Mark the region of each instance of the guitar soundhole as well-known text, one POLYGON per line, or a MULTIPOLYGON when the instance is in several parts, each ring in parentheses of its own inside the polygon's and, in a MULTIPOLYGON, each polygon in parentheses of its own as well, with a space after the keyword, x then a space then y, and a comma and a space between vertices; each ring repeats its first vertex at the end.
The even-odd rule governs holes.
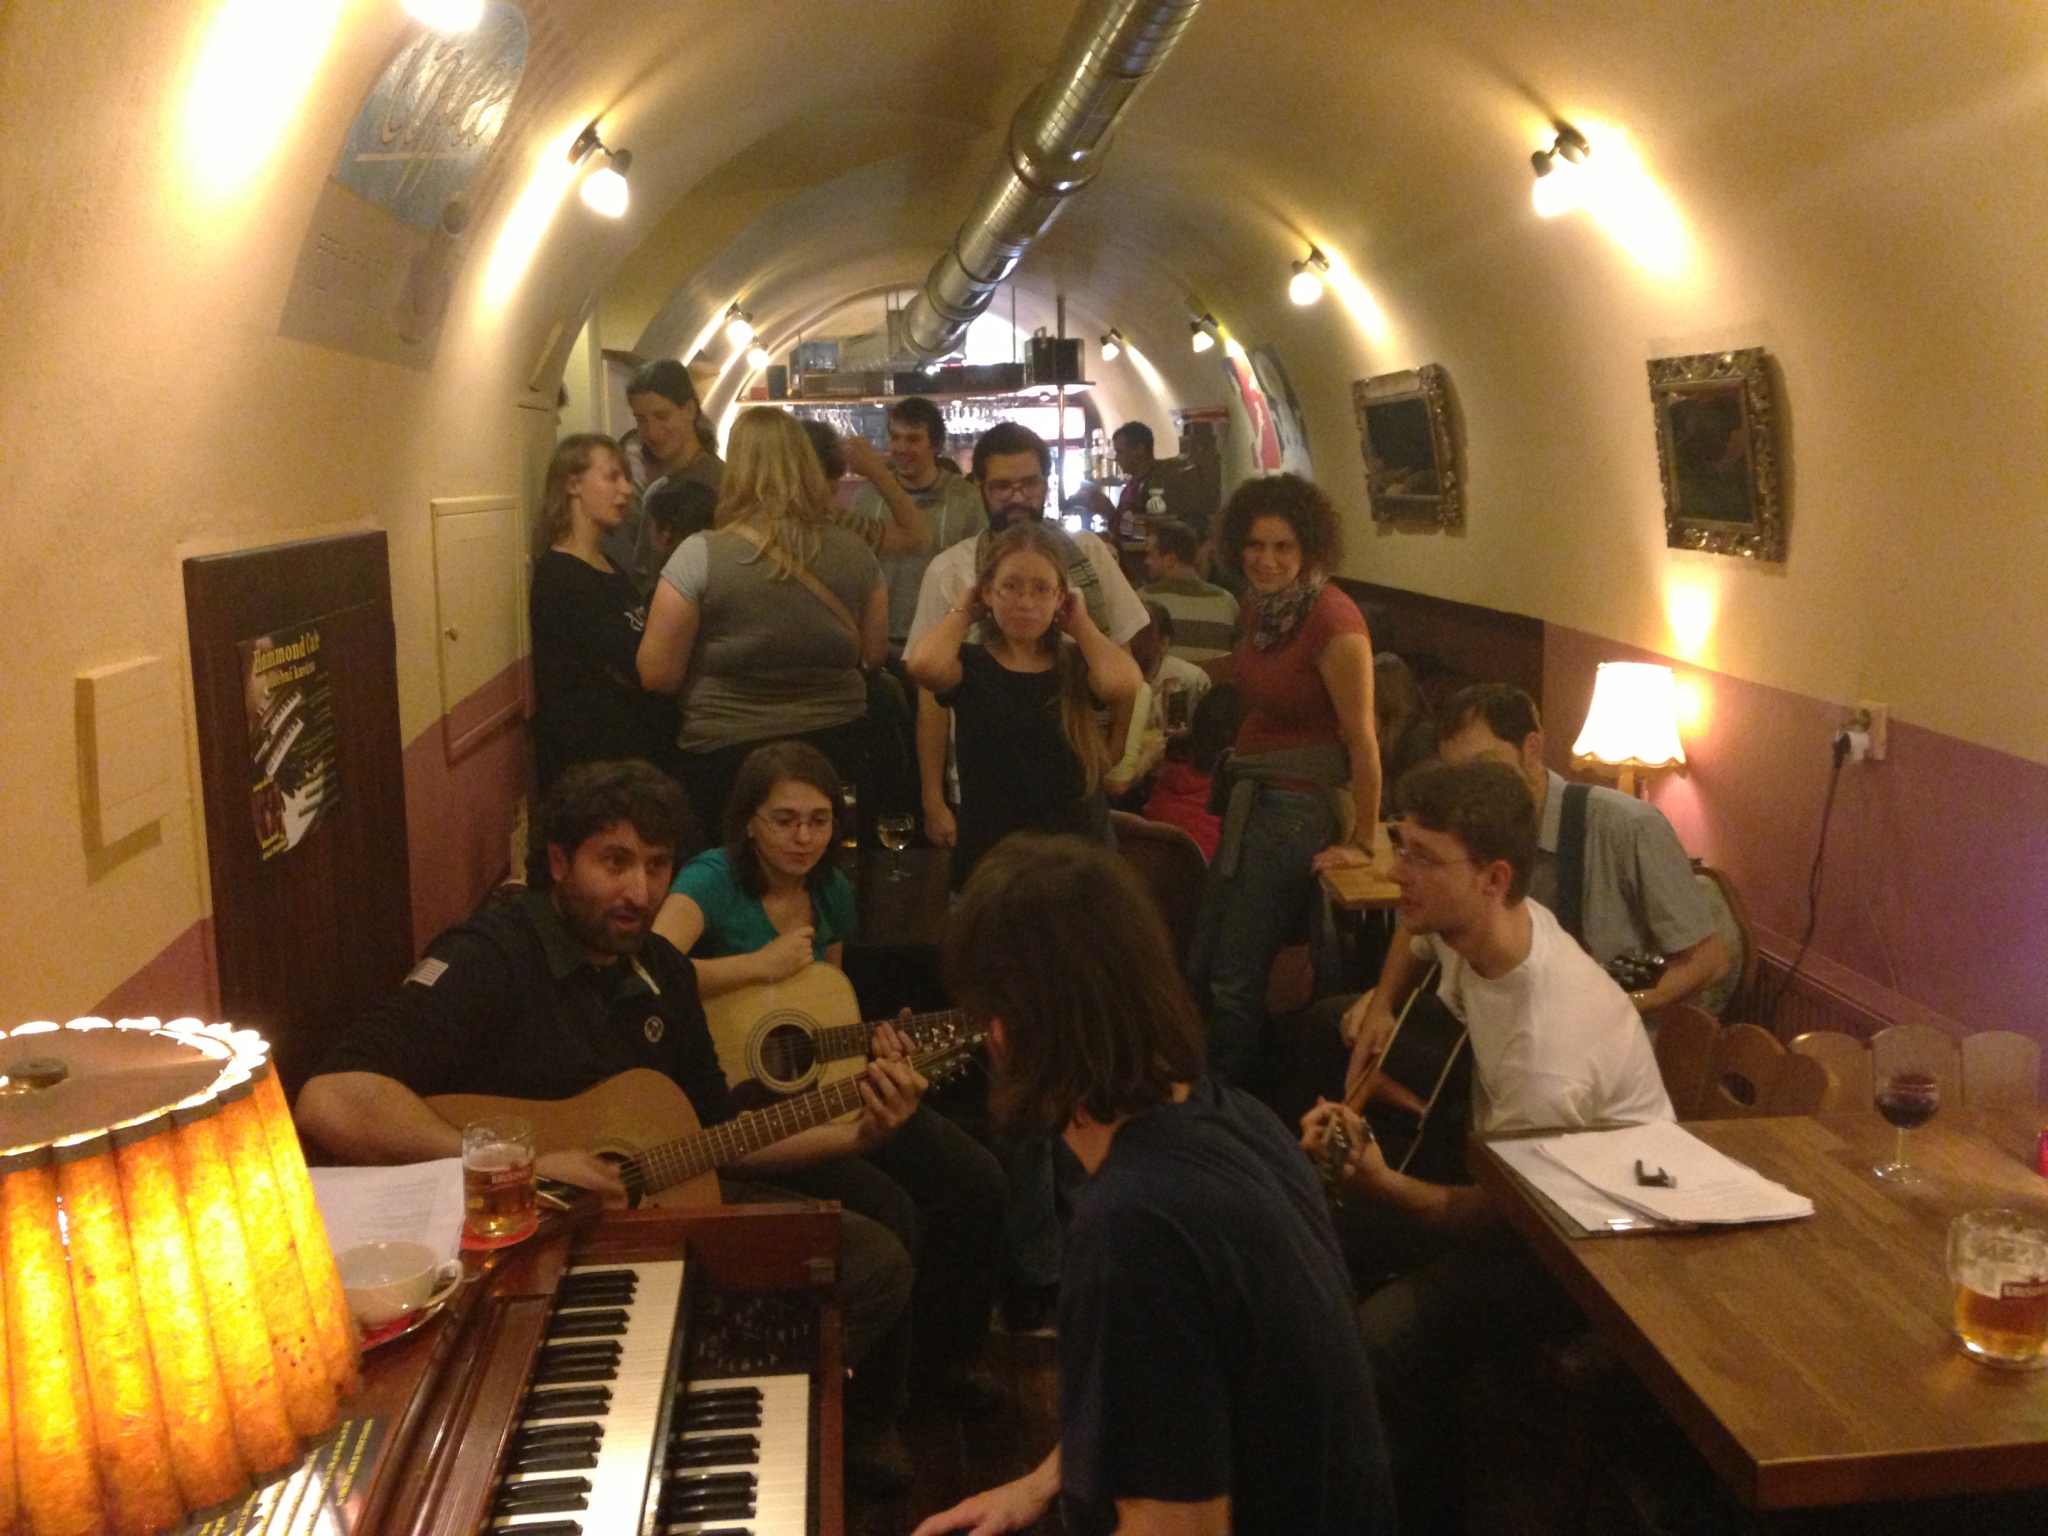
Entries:
POLYGON ((785 1022, 772 1025, 760 1041, 760 1056, 764 1079, 774 1084, 797 1084, 803 1082, 816 1066, 816 1052, 812 1034, 798 1024, 785 1022))

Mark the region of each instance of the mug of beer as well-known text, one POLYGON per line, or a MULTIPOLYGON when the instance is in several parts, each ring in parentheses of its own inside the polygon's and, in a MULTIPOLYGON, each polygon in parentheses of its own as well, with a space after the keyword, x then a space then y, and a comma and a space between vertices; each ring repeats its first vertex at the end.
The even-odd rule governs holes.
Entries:
POLYGON ((1955 1328, 1967 1353, 1981 1361, 2011 1368, 2036 1369, 2048 1361, 2043 1348, 2048 1345, 2048 1224, 2017 1211, 1993 1209, 1967 1212, 1951 1222, 1946 1266, 1955 1289, 1955 1328))
POLYGON ((537 1225, 534 1133, 529 1123, 516 1117, 502 1116, 469 1122, 461 1132, 466 1215, 465 1230, 471 1246, 499 1247, 524 1237, 537 1225))

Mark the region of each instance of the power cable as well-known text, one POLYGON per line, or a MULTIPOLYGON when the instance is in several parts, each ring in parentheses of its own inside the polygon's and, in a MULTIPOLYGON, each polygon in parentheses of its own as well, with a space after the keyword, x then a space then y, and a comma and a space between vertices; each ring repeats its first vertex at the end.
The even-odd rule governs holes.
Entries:
POLYGON ((1766 1025, 1774 1029, 1778 1007, 1800 970, 1816 931, 1825 852, 1832 811, 1844 764, 1851 750, 1848 731, 1839 731, 1834 737, 1832 749, 1832 768, 1823 808, 1822 819, 1816 850, 1808 881, 1809 913, 1803 936, 1791 966, 1772 995, 1766 1014, 1766 1025))

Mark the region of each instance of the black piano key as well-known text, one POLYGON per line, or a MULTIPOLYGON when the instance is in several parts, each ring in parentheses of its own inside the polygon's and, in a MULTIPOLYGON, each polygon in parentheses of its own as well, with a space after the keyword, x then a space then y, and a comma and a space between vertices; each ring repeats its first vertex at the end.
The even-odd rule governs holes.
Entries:
POLYGON ((533 1513, 554 1513, 587 1508, 591 1480, 583 1477, 559 1477, 501 1486, 493 1506, 493 1514, 499 1516, 533 1513))
POLYGON ((512 1443, 514 1449, 525 1449, 540 1445, 578 1444, 587 1443, 594 1446, 602 1442, 605 1428, 594 1422, 586 1422, 530 1424, 520 1427, 515 1434, 512 1443))
MULTIPOLYGON (((582 1525, 574 1520, 551 1520, 531 1523, 515 1527, 520 1536, 582 1536, 582 1525)), ((722 1533, 722 1536, 749 1536, 749 1533, 722 1533)))
POLYGON ((666 1504, 662 1504, 658 1518, 666 1521, 684 1523, 753 1518, 757 1512, 756 1502, 751 1494, 680 1503, 672 1507, 666 1504))
POLYGON ((666 1469, 672 1472, 708 1465, 739 1464, 757 1464, 759 1459, 759 1439, 752 1435, 724 1435, 695 1439, 672 1438, 666 1469))
POLYGON ((740 1471, 685 1473, 669 1479, 664 1487, 664 1494, 686 1495, 699 1492, 751 1491, 757 1484, 756 1474, 740 1471))
POLYGON ((514 1474, 525 1474, 592 1469, 598 1465, 598 1458, 594 1450, 578 1450, 566 1448, 538 1448, 531 1451, 515 1455, 509 1459, 508 1472, 514 1474))
POLYGON ((593 1356, 618 1359, 622 1352, 622 1344, 617 1339, 598 1338, 569 1340, 542 1344, 540 1358, 593 1356))
POLYGON ((685 1431, 742 1430, 762 1427, 762 1414, 759 1408, 735 1407, 727 1410, 686 1410, 682 1418, 680 1428, 685 1431))
POLYGON ((573 1360, 548 1364, 537 1364, 529 1380, 533 1385, 551 1385, 610 1382, 617 1379, 619 1372, 617 1363, 597 1360, 573 1360))
POLYGON ((685 1404, 724 1404, 738 1402, 759 1405, 763 1399, 761 1390, 756 1387, 725 1387, 715 1388, 684 1389, 681 1395, 685 1404))
MULTIPOLYGON (((675 1521, 663 1527, 664 1536, 694 1536, 701 1526, 699 1521, 692 1519, 687 1521, 675 1521)), ((731 1527, 715 1533, 715 1536, 753 1536, 752 1528, 740 1527, 731 1527)))
POLYGON ((567 1339, 623 1336, 627 1330, 628 1317, 624 1308, 603 1308, 557 1314, 549 1323, 546 1339, 549 1343, 567 1339))
POLYGON ((637 1287, 638 1277, 637 1272, 627 1269, 577 1271, 562 1275, 555 1290, 559 1305, 577 1305, 576 1298, 589 1293, 622 1289, 630 1291, 637 1287))
POLYGON ((602 1417, 607 1414, 611 1398, 610 1389, 602 1386, 580 1386, 576 1387, 550 1387, 529 1391, 521 1411, 521 1417, 529 1420, 592 1417, 602 1417))

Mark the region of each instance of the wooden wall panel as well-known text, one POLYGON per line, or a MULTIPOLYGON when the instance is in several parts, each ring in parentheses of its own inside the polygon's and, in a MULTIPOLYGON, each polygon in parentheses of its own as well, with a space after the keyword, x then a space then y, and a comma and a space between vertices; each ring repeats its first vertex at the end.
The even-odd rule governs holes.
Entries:
POLYGON ((184 568, 221 1007, 224 1017, 265 1033, 287 1091, 294 1093, 329 1042, 373 997, 397 983, 413 960, 407 842, 394 635, 385 534, 374 531, 188 560, 184 568), (269 860, 261 858, 251 807, 251 751, 239 643, 306 623, 318 624, 330 673, 340 799, 296 846, 269 860))

